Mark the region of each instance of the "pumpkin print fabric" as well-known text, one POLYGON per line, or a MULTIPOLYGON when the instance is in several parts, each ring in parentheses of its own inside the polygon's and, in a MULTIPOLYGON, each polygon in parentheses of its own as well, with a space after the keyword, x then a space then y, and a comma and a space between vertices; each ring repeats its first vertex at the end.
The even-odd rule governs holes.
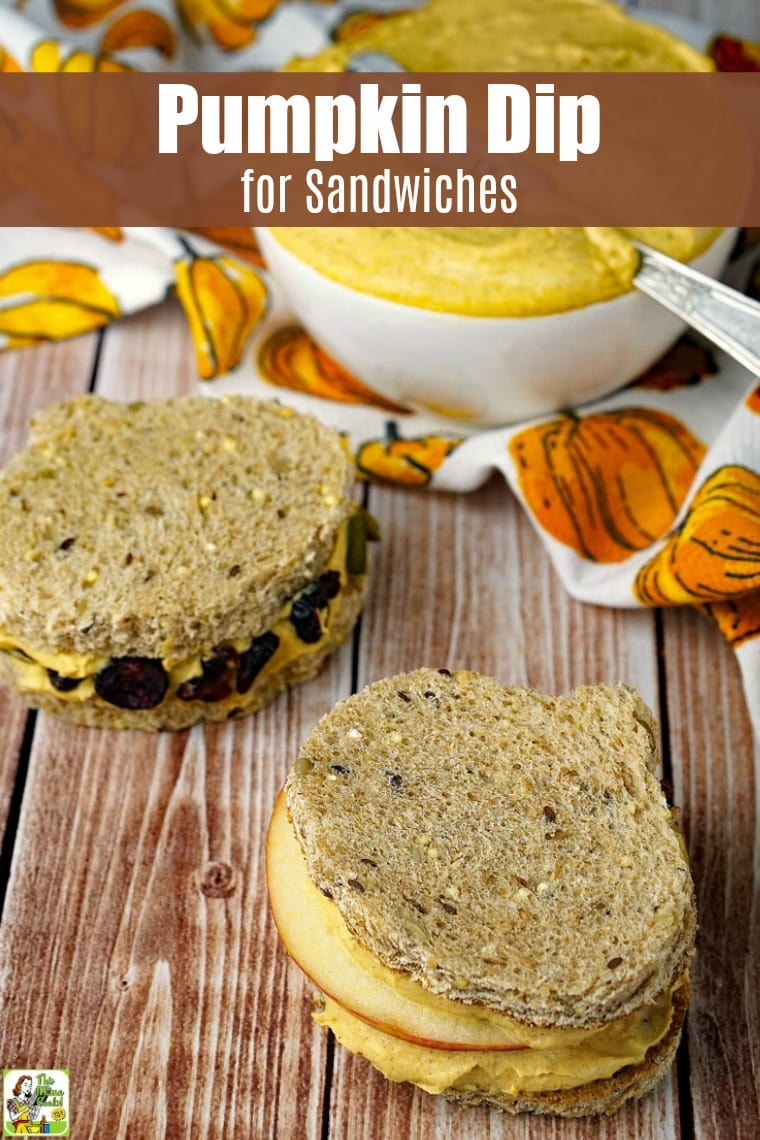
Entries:
POLYGON ((705 446, 681 421, 666 413, 643 407, 632 407, 594 414, 568 413, 520 432, 510 440, 509 451, 516 468, 519 486, 528 506, 543 529, 584 557, 596 562, 621 562, 664 535, 672 525, 694 479, 705 452, 705 446))
MULTIPOLYGON (((633 385, 595 404, 506 428, 482 430, 388 398, 348 371, 300 326, 269 276, 251 229, 240 227, 179 231, 110 226, 79 230, 5 230, 0 237, 0 349, 30 349, 44 341, 93 332, 122 317, 171 298, 183 307, 195 351, 200 390, 212 397, 237 391, 312 412, 339 429, 361 477, 412 489, 471 491, 499 470, 533 521, 564 585, 573 596, 594 604, 629 607, 691 605, 700 609, 738 653, 756 731, 760 732, 760 383, 697 338, 686 335, 633 385)), ((300 50, 314 52, 331 39, 345 40, 390 11, 409 7, 409 0, 328 0, 319 4, 286 0, 75 0, 0 0, 0 71, 76 71, 275 69, 300 50)), ((760 47, 722 35, 714 39, 710 51, 720 70, 760 70, 760 47)), ((743 249, 741 286, 760 297, 760 252, 743 249)), ((136 125, 125 122, 114 135, 114 146, 130 146, 136 125)))

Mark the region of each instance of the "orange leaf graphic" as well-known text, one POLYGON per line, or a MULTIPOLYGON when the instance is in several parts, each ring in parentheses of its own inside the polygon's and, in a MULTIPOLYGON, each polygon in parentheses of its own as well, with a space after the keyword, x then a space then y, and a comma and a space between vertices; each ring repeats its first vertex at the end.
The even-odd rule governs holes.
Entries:
POLYGON ((404 414, 409 410, 380 395, 364 385, 329 356, 299 326, 289 326, 276 330, 260 347, 258 363, 265 379, 276 385, 315 396, 346 403, 355 403, 372 405, 397 414, 404 414))
POLYGON ((620 562, 662 536, 670 528, 692 483, 705 450, 705 445, 674 417, 652 409, 634 407, 583 416, 566 414, 549 422, 530 427, 514 436, 507 446, 517 469, 519 486, 529 508, 545 531, 586 559, 599 562, 620 562))
POLYGON ((760 588, 760 476, 745 467, 732 465, 722 467, 707 479, 695 495, 685 520, 663 548, 639 571, 633 592, 641 602, 651 605, 683 604, 722 600, 760 588))

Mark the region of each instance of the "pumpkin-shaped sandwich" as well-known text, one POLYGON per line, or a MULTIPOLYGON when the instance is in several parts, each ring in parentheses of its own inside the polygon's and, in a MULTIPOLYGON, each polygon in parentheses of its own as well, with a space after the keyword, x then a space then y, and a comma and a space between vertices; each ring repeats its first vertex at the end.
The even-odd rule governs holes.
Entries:
POLYGON ((609 1112, 646 1091, 662 1076, 675 1053, 689 996, 688 973, 696 936, 693 888, 683 844, 654 772, 657 756, 652 715, 636 693, 624 686, 588 686, 554 699, 467 671, 422 669, 378 682, 341 703, 321 720, 302 749, 273 814, 268 841, 267 872, 273 914, 286 948, 319 990, 318 1023, 331 1028, 344 1047, 363 1056, 392 1080, 412 1082, 430 1092, 508 1110, 571 1116, 609 1112))

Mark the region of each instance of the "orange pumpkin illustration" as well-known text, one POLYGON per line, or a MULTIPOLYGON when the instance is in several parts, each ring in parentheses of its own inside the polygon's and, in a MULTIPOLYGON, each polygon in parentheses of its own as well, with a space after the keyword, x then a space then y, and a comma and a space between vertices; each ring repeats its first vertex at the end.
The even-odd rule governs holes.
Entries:
POLYGON ((120 227, 112 226, 114 227, 87 227, 88 229, 113 242, 121 242, 123 239, 123 233, 120 227))
POLYGON ((0 45, 0 73, 20 72, 22 69, 13 57, 0 45))
POLYGON ((73 49, 55 40, 44 40, 36 44, 31 54, 31 64, 33 71, 41 73, 51 73, 55 72, 68 73, 112 72, 121 73, 133 70, 132 68, 106 55, 93 53, 82 49, 73 49))
POLYGON ((222 50, 233 51, 246 46, 255 41, 255 25, 267 18, 277 6, 280 0, 177 0, 177 6, 184 23, 200 35, 205 29, 222 50))
POLYGON ((558 541, 572 548, 582 557, 598 562, 621 562, 668 532, 690 488, 706 446, 682 423, 667 413, 645 408, 633 407, 582 416, 569 413, 517 433, 507 446, 515 464, 521 493, 540 525, 558 541))
POLYGON ((206 380, 228 371, 239 363, 249 335, 264 313, 267 301, 267 291, 259 274, 247 264, 227 256, 211 258, 197 257, 189 250, 189 259, 176 262, 176 291, 188 317, 196 351, 199 375, 206 380))
POLYGON ((760 415, 760 387, 756 387, 747 397, 745 403, 749 410, 756 414, 760 415))
POLYGON ((145 9, 136 9, 118 17, 109 27, 103 35, 100 46, 101 52, 109 53, 137 48, 154 48, 167 59, 173 58, 175 51, 175 33, 170 23, 161 14, 145 9))
POLYGON ((725 35, 719 35, 714 38, 708 47, 708 53, 715 64, 718 71, 725 72, 747 72, 760 71, 760 44, 754 42, 725 35))
POLYGON ((448 456, 462 441, 462 437, 430 435, 406 439, 399 437, 395 423, 389 423, 386 439, 370 440, 361 445, 356 456, 357 469, 366 477, 408 485, 419 486, 426 485, 448 456))
POLYGON ((69 337, 98 328, 120 315, 120 307, 116 298, 103 283, 96 269, 88 265, 72 262, 32 261, 8 270, 0 276, 0 336, 5 337, 5 347, 19 347, 47 340, 69 337))
POLYGON ((301 327, 289 326, 276 330, 259 348, 258 363, 264 378, 272 384, 334 401, 372 405, 397 414, 404 414, 408 409, 374 392, 345 370, 317 345, 301 327))
POLYGON ((190 231, 196 233, 242 257, 263 269, 266 266, 254 234, 251 227, 191 227, 190 231))
POLYGON ((648 370, 633 382, 632 386, 666 391, 697 383, 706 377, 714 375, 719 371, 713 352, 687 334, 679 339, 674 346, 648 370))
POLYGON ((349 13, 334 29, 331 34, 332 40, 337 43, 343 43, 357 38, 385 19, 390 15, 400 15, 409 10, 398 9, 390 13, 366 10, 360 10, 349 13))
POLYGON ((71 28, 85 28, 101 21, 126 0, 54 0, 55 8, 59 19, 64 26, 71 28))
POLYGON ((634 593, 640 601, 650 605, 665 605, 717 601, 760 588, 760 476, 745 467, 728 464, 709 477, 696 493, 684 521, 663 547, 640 571, 635 582, 634 593))
POLYGON ((728 600, 706 604, 703 609, 713 620, 730 645, 735 648, 760 635, 760 590, 728 600))

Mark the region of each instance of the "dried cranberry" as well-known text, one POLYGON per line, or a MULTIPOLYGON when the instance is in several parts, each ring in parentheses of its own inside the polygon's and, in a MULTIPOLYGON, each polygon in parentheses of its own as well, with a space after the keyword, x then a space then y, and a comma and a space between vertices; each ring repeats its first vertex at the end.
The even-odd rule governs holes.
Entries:
POLYGON ((317 608, 322 608, 326 605, 328 600, 332 599, 337 596, 340 590, 340 573, 334 569, 326 572, 320 576, 315 586, 311 588, 317 608))
POLYGON ((334 570, 325 572, 312 586, 305 589, 294 601, 291 608, 290 619, 300 640, 308 644, 318 643, 322 636, 322 628, 317 611, 326 607, 329 600, 337 596, 340 590, 340 573, 334 570))
POLYGON ((314 644, 322 638, 322 628, 317 609, 306 597, 296 599, 291 607, 290 620, 300 640, 308 644, 314 644))
POLYGON ((213 650, 213 659, 227 662, 236 668, 239 662, 239 653, 233 646, 227 645, 218 645, 213 650))
POLYGON ((168 676, 160 660, 133 656, 127 656, 113 659, 95 675, 95 692, 104 700, 117 707, 130 710, 150 709, 160 704, 166 693, 168 686, 168 676))
POLYGON ((256 677, 276 651, 280 644, 278 636, 270 631, 254 638, 249 648, 240 654, 237 678, 237 690, 240 694, 247 692, 256 677))
POLYGON ((228 675, 228 661, 236 661, 237 655, 233 649, 230 654, 225 647, 221 647, 212 658, 201 661, 202 674, 183 683, 177 689, 177 697, 184 701, 194 701, 213 702, 225 699, 230 695, 232 688, 228 675))
POLYGON ((61 675, 53 669, 48 669, 48 677, 52 686, 57 690, 61 692, 68 692, 74 690, 81 682, 81 678, 66 677, 61 675))

